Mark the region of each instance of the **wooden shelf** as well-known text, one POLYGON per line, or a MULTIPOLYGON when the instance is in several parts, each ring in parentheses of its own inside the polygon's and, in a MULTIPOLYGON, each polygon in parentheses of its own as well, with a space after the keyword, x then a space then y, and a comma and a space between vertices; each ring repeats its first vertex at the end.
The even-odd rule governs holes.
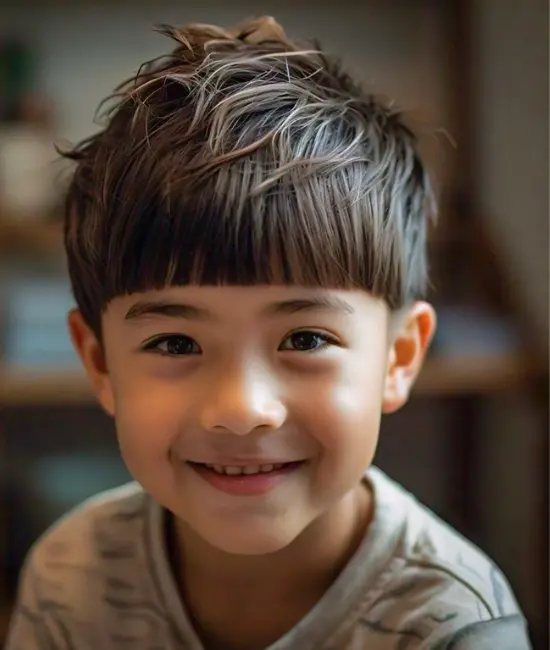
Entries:
POLYGON ((26 405, 40 405, 93 404, 95 400, 87 379, 82 373, 76 372, 42 373, 20 372, 8 372, 4 370, 0 375, 0 405, 11 405, 15 406, 26 405))
POLYGON ((497 355, 473 357, 433 357, 427 361, 419 377, 415 387, 415 394, 433 397, 467 394, 486 395, 519 387, 540 376, 545 372, 544 367, 535 361, 524 351, 504 355, 497 355))
MULTIPOLYGON (((544 371, 522 354, 503 356, 462 358, 434 358, 427 361, 415 387, 414 394, 418 396, 439 397, 468 394, 491 394, 521 386, 544 371)), ((0 376, 0 406, 47 405, 83 405, 94 404, 95 400, 86 377, 78 372, 50 374, 12 373, 4 371, 0 376)))
POLYGON ((5 254, 14 253, 21 253, 45 255, 63 254, 63 236, 61 223, 57 221, 28 221, 0 220, 0 252, 5 254))

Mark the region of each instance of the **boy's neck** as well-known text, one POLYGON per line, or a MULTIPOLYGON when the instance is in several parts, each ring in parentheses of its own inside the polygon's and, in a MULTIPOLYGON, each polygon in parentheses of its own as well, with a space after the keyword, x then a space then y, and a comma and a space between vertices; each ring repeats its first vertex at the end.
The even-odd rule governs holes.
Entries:
POLYGON ((290 545, 278 552, 263 556, 239 556, 229 554, 207 545, 182 522, 176 522, 174 546, 176 578, 189 615, 207 650, 256 650, 270 645, 297 624, 319 600, 334 581, 355 552, 363 538, 373 513, 372 494, 365 484, 361 484, 325 514, 313 523, 290 545))

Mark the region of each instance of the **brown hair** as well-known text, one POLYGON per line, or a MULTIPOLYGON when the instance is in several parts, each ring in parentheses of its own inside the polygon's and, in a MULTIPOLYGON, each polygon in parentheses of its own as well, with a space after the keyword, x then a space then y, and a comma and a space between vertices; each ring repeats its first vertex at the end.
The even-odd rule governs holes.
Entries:
POLYGON ((71 281, 77 304, 89 325, 99 334, 101 312, 112 298, 142 290, 182 284, 296 284, 346 288, 360 287, 384 298, 391 308, 398 308, 425 293, 427 279, 426 246, 427 221, 436 212, 428 177, 417 152, 415 136, 404 124, 400 114, 372 95, 364 93, 319 47, 304 50, 288 39, 280 25, 270 18, 260 18, 230 31, 210 25, 158 28, 178 44, 171 54, 144 65, 135 77, 118 87, 105 128, 64 155, 77 162, 66 202, 65 240, 71 281))

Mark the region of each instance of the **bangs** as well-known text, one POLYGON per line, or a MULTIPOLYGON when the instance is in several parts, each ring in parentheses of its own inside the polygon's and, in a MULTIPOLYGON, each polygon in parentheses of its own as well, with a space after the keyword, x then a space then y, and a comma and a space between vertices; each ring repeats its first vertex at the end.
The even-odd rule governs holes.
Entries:
MULTIPOLYGON (((403 293, 400 270, 397 262, 400 258, 397 231, 376 217, 372 196, 354 197, 349 184, 350 170, 324 177, 312 176, 299 179, 295 173, 277 183, 267 191, 255 194, 252 187, 243 200, 243 181, 254 166, 254 161, 246 161, 237 170, 234 162, 229 171, 221 170, 186 194, 158 192, 153 199, 146 183, 138 193, 134 187, 132 205, 125 204, 125 215, 118 214, 114 222, 119 227, 104 234, 110 243, 108 258, 103 266, 105 275, 102 280, 104 306, 115 296, 172 286, 197 285, 293 285, 345 289, 360 288, 380 296, 395 296, 396 307, 403 293), (238 192, 231 193, 229 185, 236 176, 239 180, 238 192)), ((165 187, 173 187, 173 183, 164 183, 165 187)))

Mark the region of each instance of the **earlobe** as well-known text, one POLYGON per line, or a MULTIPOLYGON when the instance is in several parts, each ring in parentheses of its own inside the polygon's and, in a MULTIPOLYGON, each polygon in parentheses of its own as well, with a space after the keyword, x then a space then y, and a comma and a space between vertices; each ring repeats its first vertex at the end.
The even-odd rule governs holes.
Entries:
POLYGON ((94 333, 84 320, 79 310, 75 309, 68 313, 68 328, 73 345, 80 358, 97 397, 104 410, 110 415, 114 416, 114 398, 104 352, 102 345, 94 333))
POLYGON ((400 317, 393 334, 388 360, 388 366, 385 383, 382 407, 382 412, 388 414, 396 411, 407 402, 410 392, 421 369, 436 328, 436 316, 433 307, 425 302, 416 302, 400 317))

